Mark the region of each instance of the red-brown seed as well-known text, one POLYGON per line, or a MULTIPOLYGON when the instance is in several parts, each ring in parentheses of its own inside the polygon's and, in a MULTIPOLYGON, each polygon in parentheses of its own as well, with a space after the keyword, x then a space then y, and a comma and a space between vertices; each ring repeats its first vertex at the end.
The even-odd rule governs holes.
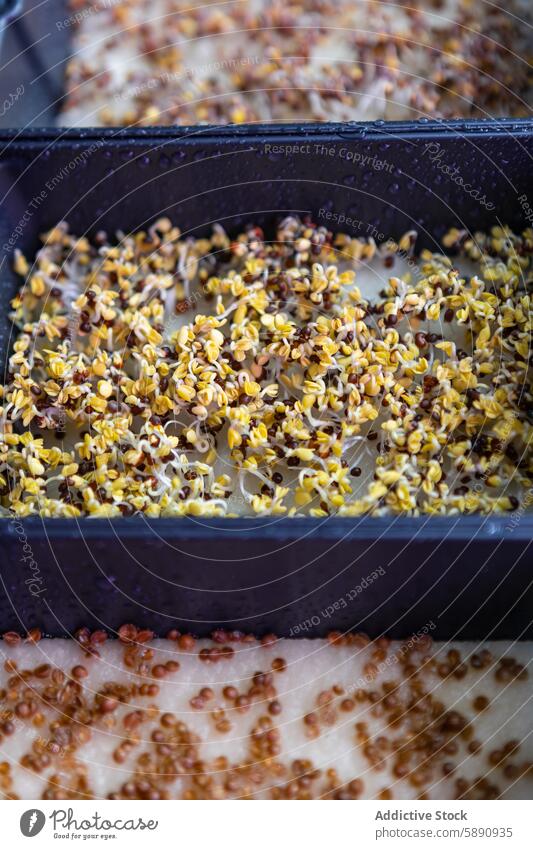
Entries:
POLYGON ((195 638, 191 635, 185 634, 180 636, 178 642, 179 648, 183 651, 192 651, 195 647, 195 638))
POLYGON ((121 641, 122 642, 127 644, 135 641, 137 636, 137 629, 134 625, 130 624, 124 624, 119 628, 118 632, 118 636, 121 641))
POLYGON ((27 636, 26 638, 28 642, 37 643, 42 639, 42 631, 38 628, 32 628, 27 632, 27 636))
POLYGON ((79 680, 88 677, 88 670, 82 665, 77 665, 72 668, 72 676, 79 680))
POLYGON ((100 708, 103 713, 110 713, 114 711, 118 707, 118 703, 117 699, 109 697, 103 697, 100 702, 100 708))

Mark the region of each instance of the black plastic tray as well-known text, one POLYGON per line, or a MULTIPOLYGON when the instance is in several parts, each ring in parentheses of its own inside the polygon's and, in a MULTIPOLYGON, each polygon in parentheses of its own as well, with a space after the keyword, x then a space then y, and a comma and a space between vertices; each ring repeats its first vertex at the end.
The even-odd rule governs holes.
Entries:
MULTIPOLYGON (((174 627, 206 635, 218 626, 290 636, 318 636, 339 628, 400 636, 425 628, 440 638, 533 637, 533 517, 525 512, 516 522, 509 516, 428 518, 178 520, 0 521, 0 631, 38 626, 51 635, 67 634, 82 625, 112 629, 129 620, 162 634, 174 627)), ((9 266, 15 246, 29 254, 38 246, 38 234, 64 217, 77 233, 142 227, 164 212, 186 231, 205 232, 218 220, 232 232, 251 219, 271 230, 274 220, 287 212, 309 213, 334 229, 351 229, 332 218, 341 215, 359 219, 367 233, 397 235, 412 227, 419 230, 422 244, 435 248, 447 227, 457 224, 472 231, 503 222, 524 229, 532 196, 533 122, 506 120, 495 122, 432 122, 168 129, 81 131, 42 130, 0 133, 0 346, 5 356, 10 344, 7 305, 18 284, 9 266), (299 145, 301 151, 286 155, 287 145, 299 145), (458 185, 457 172, 471 188, 458 185)))

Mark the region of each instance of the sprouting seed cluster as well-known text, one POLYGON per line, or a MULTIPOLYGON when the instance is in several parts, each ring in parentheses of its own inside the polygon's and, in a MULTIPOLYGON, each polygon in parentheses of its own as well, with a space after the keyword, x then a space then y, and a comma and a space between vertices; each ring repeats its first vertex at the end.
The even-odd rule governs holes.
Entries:
POLYGON ((15 267, 25 282, 12 303, 17 335, 1 394, 0 489, 3 512, 24 516, 202 516, 248 514, 299 516, 473 513, 525 509, 532 486, 531 281, 533 230, 518 235, 501 226, 484 235, 452 230, 443 241, 448 254, 420 251, 415 275, 412 261, 371 300, 362 296, 355 277, 360 264, 378 260, 390 269, 402 257, 415 255, 416 232, 377 247, 373 240, 332 233, 310 221, 288 216, 268 242, 260 228, 251 225, 233 240, 217 225, 210 238, 186 237, 165 217, 145 231, 110 241, 106 233, 77 239, 63 222, 48 233, 32 265, 18 252, 15 267), (473 270, 467 274, 459 270, 462 261, 473 270))

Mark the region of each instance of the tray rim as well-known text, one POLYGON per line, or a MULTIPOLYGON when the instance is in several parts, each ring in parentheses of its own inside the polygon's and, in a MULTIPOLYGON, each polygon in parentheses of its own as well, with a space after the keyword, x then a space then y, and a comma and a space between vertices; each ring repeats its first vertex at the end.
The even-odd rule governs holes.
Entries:
POLYGON ((325 122, 282 122, 215 125, 217 124, 134 127, 123 126, 101 127, 78 127, 44 126, 21 128, 0 128, 0 142, 24 143, 39 141, 77 141, 96 138, 106 141, 145 141, 167 139, 178 141, 191 138, 247 138, 257 136, 306 136, 313 135, 322 136, 335 135, 344 140, 374 140, 385 135, 394 138, 430 137, 447 136, 485 137, 495 135, 527 136, 533 133, 533 117, 520 118, 458 119, 421 119, 413 121, 325 122))
POLYGON ((201 524, 192 517, 166 517, 149 519, 141 517, 111 519, 83 517, 76 519, 8 516, 0 518, 0 538, 6 541, 19 535, 14 526, 20 524, 29 538, 36 540, 72 539, 81 535, 91 540, 148 537, 154 531, 165 540, 216 540, 222 532, 233 533, 235 539, 260 539, 293 541, 310 536, 322 539, 355 539, 359 542, 381 540, 388 542, 410 540, 417 543, 441 541, 447 537, 451 541, 463 541, 475 539, 481 543, 500 542, 533 543, 533 512, 523 514, 513 530, 505 529, 515 513, 504 513, 434 516, 426 514, 414 517, 399 514, 383 517, 345 517, 333 515, 323 519, 308 517, 283 517, 273 521, 271 517, 204 518, 201 524))

